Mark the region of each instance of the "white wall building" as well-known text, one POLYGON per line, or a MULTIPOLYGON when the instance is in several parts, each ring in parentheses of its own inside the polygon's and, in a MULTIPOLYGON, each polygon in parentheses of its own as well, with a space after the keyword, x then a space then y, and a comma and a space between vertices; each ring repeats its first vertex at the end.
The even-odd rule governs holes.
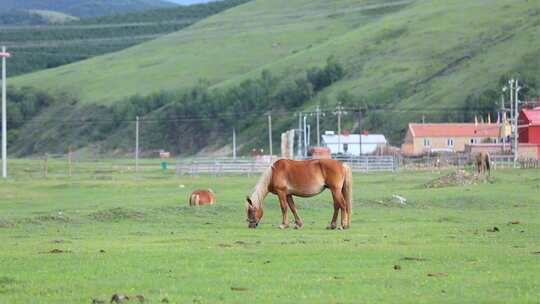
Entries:
POLYGON ((322 135, 322 144, 330 149, 332 154, 336 154, 340 153, 348 155, 358 156, 361 154, 371 154, 376 152, 378 147, 387 145, 387 141, 384 135, 378 134, 362 135, 356 134, 342 135, 338 136, 332 131, 326 131, 324 135, 322 135))

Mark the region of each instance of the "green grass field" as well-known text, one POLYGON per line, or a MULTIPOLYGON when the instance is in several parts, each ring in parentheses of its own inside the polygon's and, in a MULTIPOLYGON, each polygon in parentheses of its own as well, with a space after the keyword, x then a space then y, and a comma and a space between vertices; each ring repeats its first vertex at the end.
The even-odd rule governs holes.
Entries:
POLYGON ((423 185, 441 174, 428 172, 410 172, 371 174, 355 174, 354 179, 354 212, 351 229, 346 231, 325 231, 332 212, 328 192, 316 198, 296 200, 306 225, 303 230, 279 230, 280 213, 276 198, 268 197, 265 204, 265 216, 259 229, 247 230, 242 199, 256 183, 257 176, 189 177, 162 173, 156 165, 137 175, 129 172, 93 170, 91 164, 79 165, 73 177, 65 177, 63 163, 51 163, 49 179, 38 177, 39 162, 15 160, 10 166, 14 177, 0 183, 0 303, 91 303, 94 298, 109 301, 112 294, 144 295, 148 303, 159 303, 166 298, 171 303, 308 303, 537 303, 540 298, 540 252, 540 179, 537 170, 499 170, 494 173, 493 182, 461 187, 426 189, 423 185), (187 208, 187 197, 191 189, 211 186, 218 195, 217 206, 187 208), (389 201, 393 193, 409 199, 405 207, 389 201), (57 248, 64 253, 49 253, 57 248), (499 232, 487 232, 496 226, 499 232))

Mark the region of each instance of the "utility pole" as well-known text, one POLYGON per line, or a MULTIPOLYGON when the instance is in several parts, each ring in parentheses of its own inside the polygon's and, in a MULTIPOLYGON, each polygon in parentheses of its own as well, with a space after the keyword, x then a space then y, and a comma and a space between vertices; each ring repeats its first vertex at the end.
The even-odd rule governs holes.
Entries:
POLYGON ((299 112, 298 115, 298 149, 297 156, 300 158, 302 155, 302 112, 299 112))
POLYGON ((136 132, 135 151, 135 172, 138 172, 139 170, 139 119, 140 121, 139 116, 136 116, 136 132))
POLYGON ((514 86, 513 88, 514 82, 514 80, 512 79, 510 80, 509 81, 509 87, 510 93, 509 91, 510 99, 510 121, 512 124, 513 126, 514 112, 514 97, 513 92, 514 86))
POLYGON ((311 133, 311 126, 309 123, 307 126, 307 137, 308 141, 307 142, 309 148, 311 145, 310 137, 311 133))
POLYGON ((232 138, 233 144, 232 142, 233 148, 233 160, 236 160, 237 155, 236 154, 236 135, 235 128, 233 128, 233 133, 232 138))
POLYGON ((506 127, 505 122, 506 112, 504 96, 504 92, 508 89, 505 87, 503 87, 501 97, 501 115, 499 115, 498 121, 499 121, 501 128, 501 132, 503 136, 502 139, 502 146, 503 144, 502 150, 503 154, 505 153, 506 149, 506 135, 505 137, 506 131, 506 127))
POLYGON ((268 122, 269 140, 269 149, 270 155, 272 158, 273 153, 272 136, 272 124, 271 115, 268 115, 268 122))
POLYGON ((303 118, 303 126, 304 148, 304 157, 307 157, 308 142, 307 133, 307 115, 304 115, 303 118))
POLYGON ((320 145, 320 109, 319 104, 316 109, 316 115, 317 133, 317 147, 321 146, 320 145))
POLYGON ((6 59, 12 56, 6 51, 6 47, 4 45, 0 54, 2 58, 2 177, 7 180, 7 117, 6 84, 6 59))
POLYGON ((71 145, 68 149, 68 174, 70 178, 72 175, 72 150, 71 145))
POLYGON ((346 113, 344 110, 343 106, 339 103, 336 108, 336 110, 335 114, 337 115, 338 121, 338 155, 341 151, 341 116, 346 113))
POLYGON ((519 132, 518 128, 519 106, 519 95, 518 95, 521 88, 519 85, 519 81, 515 79, 515 88, 514 86, 515 92, 515 101, 514 112, 515 110, 514 117, 514 148, 514 168, 517 168, 518 154, 518 146, 519 132))
POLYGON ((362 129, 361 125, 363 116, 362 109, 361 105, 359 108, 358 117, 359 135, 359 156, 362 156, 362 129))

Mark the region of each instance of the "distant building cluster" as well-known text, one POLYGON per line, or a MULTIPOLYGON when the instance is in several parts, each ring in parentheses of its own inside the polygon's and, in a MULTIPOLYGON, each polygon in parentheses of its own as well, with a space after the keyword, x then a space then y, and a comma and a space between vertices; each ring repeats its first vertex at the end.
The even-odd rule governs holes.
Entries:
MULTIPOLYGON (((495 123, 488 117, 486 121, 476 118, 474 123, 409 123, 401 148, 390 146, 384 134, 370 134, 366 132, 359 134, 351 134, 347 131, 337 135, 335 131, 325 131, 321 138, 320 146, 312 146, 307 154, 303 154, 302 149, 297 154, 317 158, 329 158, 333 156, 344 156, 357 157, 365 155, 400 154, 407 157, 417 157, 425 155, 461 153, 470 154, 477 154, 481 152, 489 152, 490 154, 509 155, 513 153, 512 124, 503 116, 499 116, 495 123)), ((523 109, 519 112, 518 123, 518 159, 533 159, 540 160, 540 107, 528 109, 523 109)), ((282 157, 289 158, 295 158, 295 135, 297 130, 292 129, 282 134, 282 157)), ((299 145, 302 140, 298 140, 299 145)))

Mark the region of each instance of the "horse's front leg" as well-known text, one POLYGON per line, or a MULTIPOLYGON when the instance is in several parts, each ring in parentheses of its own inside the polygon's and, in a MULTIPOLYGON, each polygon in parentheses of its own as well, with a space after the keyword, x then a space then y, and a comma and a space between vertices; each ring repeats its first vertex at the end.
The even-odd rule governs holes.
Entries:
POLYGON ((287 195, 284 193, 278 193, 283 220, 282 218, 282 224, 280 225, 279 226, 280 229, 285 229, 289 227, 288 214, 287 204, 288 205, 287 199, 287 195))
POLYGON ((288 205, 290 208, 295 218, 295 229, 301 229, 303 226, 304 225, 302 220, 299 216, 296 209, 294 201, 292 197, 292 195, 287 195, 287 199, 288 205))

